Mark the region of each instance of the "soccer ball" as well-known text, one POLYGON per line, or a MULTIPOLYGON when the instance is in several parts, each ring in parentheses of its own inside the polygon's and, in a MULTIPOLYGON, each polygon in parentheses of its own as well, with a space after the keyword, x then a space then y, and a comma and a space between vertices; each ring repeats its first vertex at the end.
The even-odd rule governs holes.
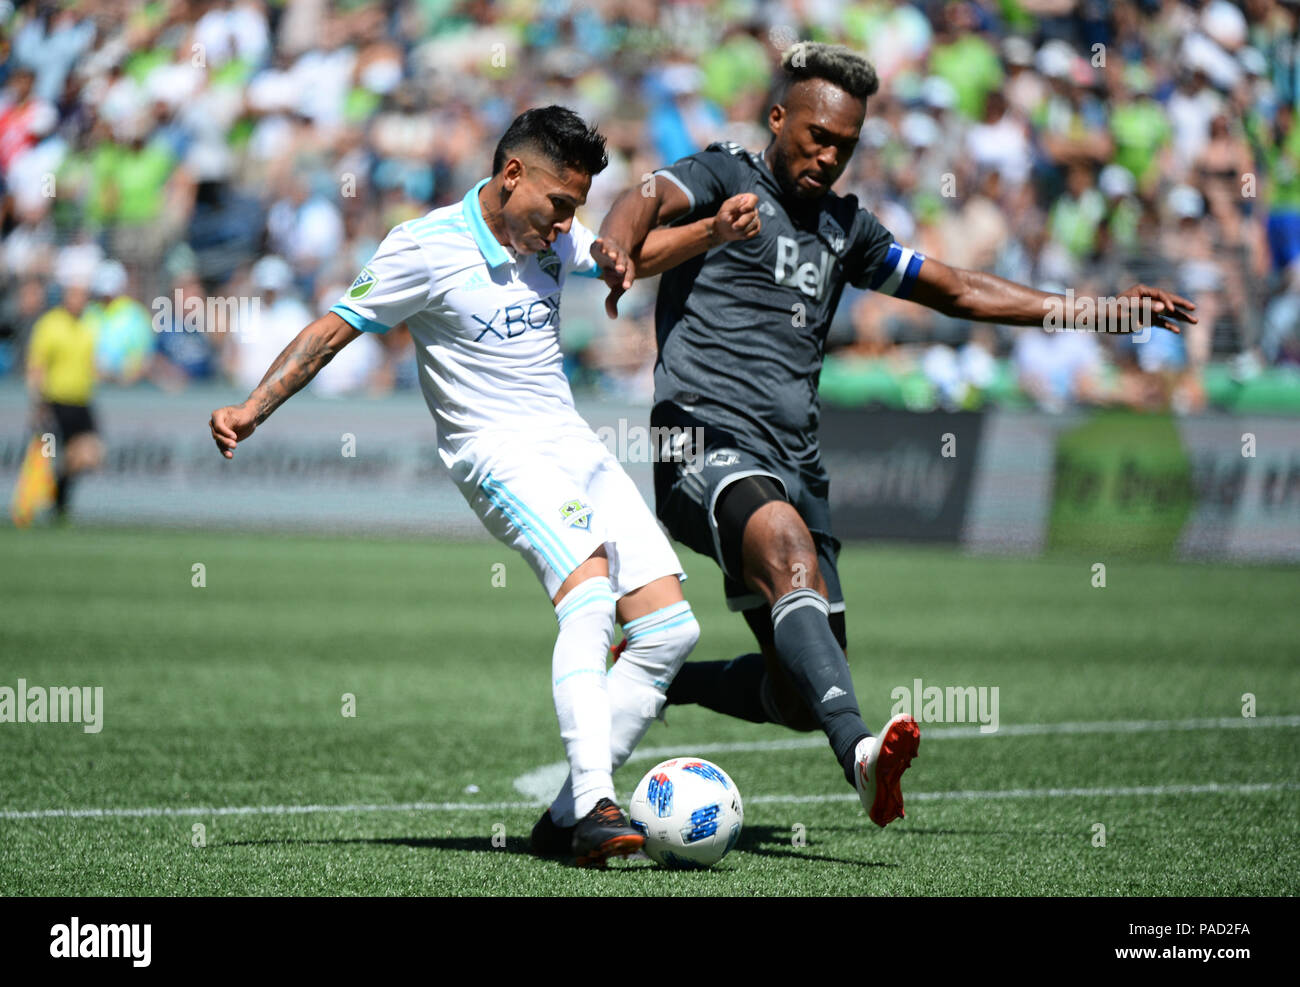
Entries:
POLYGON ((743 825, 743 808, 740 794, 731 778, 715 764, 697 757, 679 757, 659 763, 643 777, 632 796, 630 807, 630 822, 646 836, 645 851, 653 860, 666 867, 684 869, 710 866, 720 861, 738 840, 743 825))

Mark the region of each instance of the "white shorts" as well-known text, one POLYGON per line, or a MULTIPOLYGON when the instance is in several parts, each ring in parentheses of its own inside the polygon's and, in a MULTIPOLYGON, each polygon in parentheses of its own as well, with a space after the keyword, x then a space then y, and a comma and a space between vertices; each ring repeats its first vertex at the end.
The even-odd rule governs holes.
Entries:
POLYGON ((590 429, 582 428, 552 434, 479 437, 462 446, 451 469, 454 481, 486 529, 501 541, 517 550, 530 564, 551 600, 569 575, 604 544, 607 548, 610 581, 617 598, 667 575, 684 576, 678 558, 650 508, 620 464, 590 429))

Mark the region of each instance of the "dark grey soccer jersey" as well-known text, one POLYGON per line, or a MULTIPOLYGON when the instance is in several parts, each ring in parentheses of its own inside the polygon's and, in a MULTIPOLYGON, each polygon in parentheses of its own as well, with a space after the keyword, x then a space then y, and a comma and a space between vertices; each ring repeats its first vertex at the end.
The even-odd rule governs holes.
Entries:
POLYGON ((818 383, 828 328, 846 283, 908 297, 924 257, 895 243, 891 234, 852 197, 830 193, 809 202, 784 198, 775 178, 760 156, 730 142, 716 143, 657 172, 681 187, 692 204, 688 213, 676 222, 685 223, 713 215, 726 199, 745 192, 757 193, 761 232, 750 240, 725 243, 661 275, 656 308, 656 331, 659 354, 655 372, 655 399, 693 406, 700 417, 734 433, 739 441, 753 443, 803 470, 820 474, 817 440, 819 413, 818 383))

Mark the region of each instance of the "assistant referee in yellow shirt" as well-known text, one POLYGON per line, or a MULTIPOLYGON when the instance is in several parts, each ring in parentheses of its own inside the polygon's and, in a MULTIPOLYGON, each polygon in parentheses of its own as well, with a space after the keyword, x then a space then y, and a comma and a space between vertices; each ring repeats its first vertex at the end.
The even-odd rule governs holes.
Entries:
POLYGON ((62 303, 45 314, 34 325, 28 349, 26 374, 28 385, 37 406, 36 420, 45 422, 55 435, 56 511, 59 518, 66 516, 70 488, 76 476, 101 464, 103 451, 90 406, 96 381, 95 334, 90 322, 84 317, 89 291, 83 286, 66 286, 62 303))

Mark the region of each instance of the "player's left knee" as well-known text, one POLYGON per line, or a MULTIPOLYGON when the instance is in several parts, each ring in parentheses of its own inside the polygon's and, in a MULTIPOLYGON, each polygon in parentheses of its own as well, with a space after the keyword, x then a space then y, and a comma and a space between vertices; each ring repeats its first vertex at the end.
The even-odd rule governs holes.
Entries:
POLYGON ((681 601, 638 619, 628 622, 624 628, 629 643, 620 659, 641 671, 657 689, 665 690, 700 638, 700 628, 688 602, 681 601))

